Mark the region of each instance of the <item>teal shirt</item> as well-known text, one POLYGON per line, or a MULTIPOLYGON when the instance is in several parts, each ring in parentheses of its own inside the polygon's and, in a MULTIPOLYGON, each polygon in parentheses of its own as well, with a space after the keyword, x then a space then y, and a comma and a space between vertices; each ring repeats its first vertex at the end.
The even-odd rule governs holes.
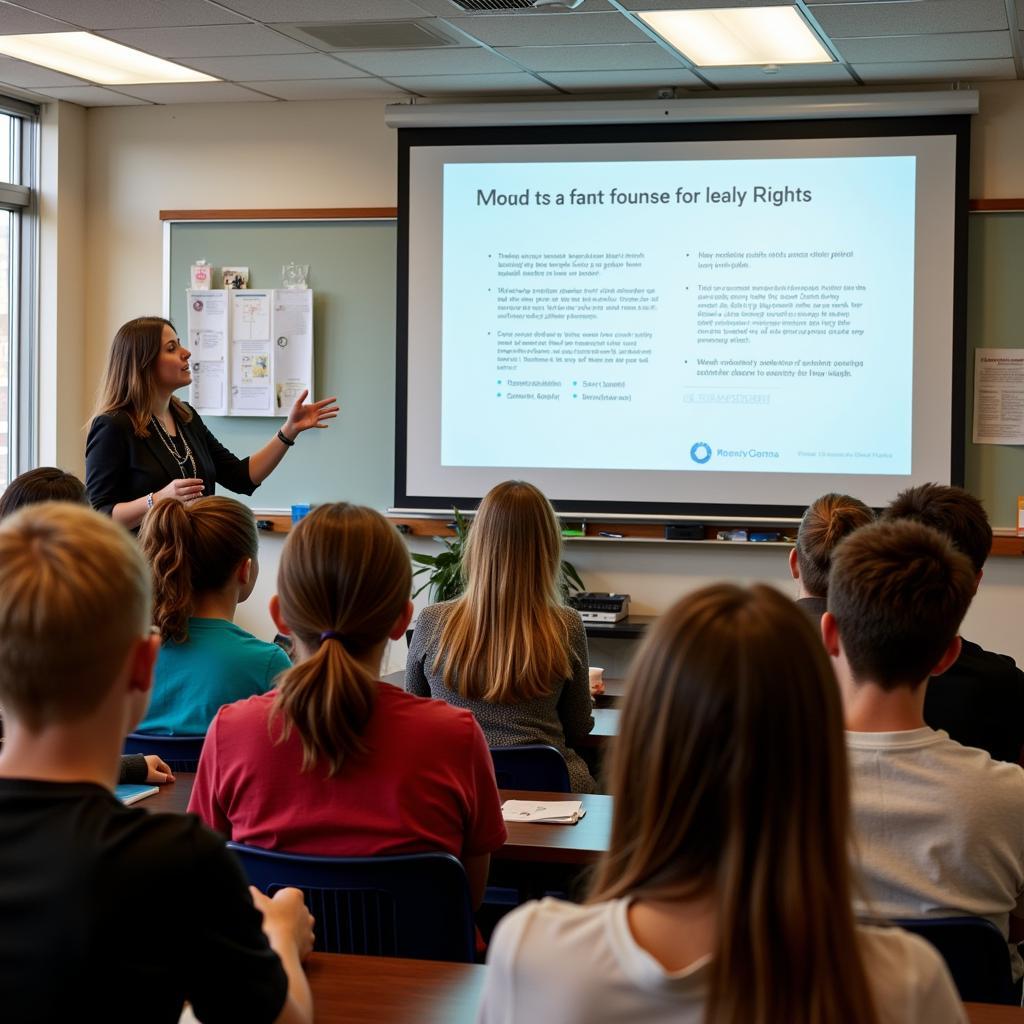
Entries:
POLYGON ((184 643, 167 642, 161 647, 155 667, 153 692, 149 712, 136 731, 162 735, 204 735, 220 706, 264 693, 273 687, 275 678, 292 664, 279 645, 263 642, 228 620, 192 617, 188 622, 189 639, 184 643))

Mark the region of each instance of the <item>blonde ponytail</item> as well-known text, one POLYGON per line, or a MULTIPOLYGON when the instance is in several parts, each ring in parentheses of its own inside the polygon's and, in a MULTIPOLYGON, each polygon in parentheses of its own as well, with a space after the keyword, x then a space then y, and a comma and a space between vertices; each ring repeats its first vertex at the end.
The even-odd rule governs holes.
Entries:
POLYGON ((281 676, 270 729, 282 718, 276 741, 284 742, 295 729, 303 748, 303 771, 323 761, 330 777, 339 773, 346 759, 366 752, 362 735, 373 713, 378 679, 359 659, 385 640, 407 604, 411 588, 411 565, 407 550, 396 530, 377 512, 363 507, 339 503, 316 507, 289 536, 282 553, 277 581, 281 616, 309 656, 281 676))

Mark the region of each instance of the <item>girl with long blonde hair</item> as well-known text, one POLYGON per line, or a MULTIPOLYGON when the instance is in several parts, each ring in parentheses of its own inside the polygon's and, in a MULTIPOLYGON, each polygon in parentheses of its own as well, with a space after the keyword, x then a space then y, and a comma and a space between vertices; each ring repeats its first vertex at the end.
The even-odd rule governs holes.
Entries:
POLYGON ((293 636, 298 662, 279 679, 278 691, 223 707, 209 730, 189 807, 209 824, 237 842, 292 852, 337 856, 365 856, 442 850, 462 859, 476 903, 482 899, 491 852, 504 844, 505 832, 492 764, 483 735, 470 713, 418 698, 379 680, 380 663, 388 640, 402 637, 411 617, 411 569, 408 551, 394 527, 372 509, 340 503, 316 507, 290 534, 282 553, 271 613, 281 631, 293 636))
POLYGON ((609 848, 599 864, 590 899, 583 907, 552 899, 526 905, 501 921, 491 944, 481 1024, 620 1024, 897 1024, 965 1020, 950 978, 938 954, 922 940, 904 932, 856 925, 851 903, 850 802, 839 691, 823 646, 803 612, 773 588, 718 585, 688 595, 657 622, 632 665, 610 772, 614 810, 609 848))
POLYGON ((252 511, 236 500, 212 495, 187 504, 171 500, 160 501, 147 515, 140 533, 140 545, 152 568, 154 589, 153 619, 162 641, 155 669, 153 693, 149 710, 136 731, 164 735, 203 735, 221 705, 272 689, 277 676, 291 666, 282 648, 256 638, 233 622, 237 606, 251 595, 258 576, 258 540, 252 511))
POLYGON ((561 561, 561 536, 557 518, 548 500, 533 484, 510 480, 494 487, 482 500, 470 528, 464 557, 465 593, 455 601, 431 605, 420 613, 410 647, 406 671, 406 689, 418 695, 433 697, 473 711, 491 747, 551 744, 565 755, 573 790, 588 792, 596 787, 586 764, 573 747, 593 730, 586 636, 578 613, 562 604, 558 584, 561 561))

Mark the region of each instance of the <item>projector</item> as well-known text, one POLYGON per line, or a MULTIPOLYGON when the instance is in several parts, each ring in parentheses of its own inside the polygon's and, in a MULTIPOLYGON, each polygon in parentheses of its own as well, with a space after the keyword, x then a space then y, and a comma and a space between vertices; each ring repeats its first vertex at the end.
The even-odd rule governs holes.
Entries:
POLYGON ((581 592, 569 597, 569 604, 578 611, 584 622, 610 625, 625 619, 629 613, 629 595, 603 592, 581 592))

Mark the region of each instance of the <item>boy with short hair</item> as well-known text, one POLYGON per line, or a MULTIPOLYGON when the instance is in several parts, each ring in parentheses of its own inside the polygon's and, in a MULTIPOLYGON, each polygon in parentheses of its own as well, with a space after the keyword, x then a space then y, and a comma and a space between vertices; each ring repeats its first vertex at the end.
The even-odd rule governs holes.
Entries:
MULTIPOLYGON (((1024 675, 1011 657, 988 651, 977 644, 961 638, 961 652, 955 663, 941 676, 932 680, 927 691, 924 710, 925 721, 935 729, 942 729, 963 745, 984 749, 995 759, 1018 763, 1024 746, 1024 675)), ((905 490, 893 500, 883 514, 886 521, 911 520, 930 526, 949 538, 957 549, 970 559, 975 576, 974 592, 978 589, 992 542, 992 532, 988 517, 980 501, 962 488, 930 483, 905 490)))
POLYGON ((311 996, 299 961, 312 944, 312 921, 297 890, 284 890, 271 900, 254 891, 250 898, 240 867, 218 838, 191 816, 151 814, 121 805, 112 794, 123 739, 145 713, 159 638, 150 635, 150 573, 127 531, 89 509, 69 504, 45 504, 21 511, 0 524, 0 705, 7 730, 0 756, 0 1004, 5 1019, 22 1022, 69 1021, 86 1012, 107 1022, 176 1022, 187 999, 203 1022, 236 1021, 300 1024, 312 1019, 311 996))
MULTIPOLYGON (((964 914, 989 918, 1007 937, 1010 913, 1024 917, 1024 770, 992 759, 982 750, 965 747, 924 724, 923 710, 929 676, 939 675, 955 661, 961 647, 957 631, 974 592, 975 576, 971 562, 934 529, 912 522, 879 522, 858 529, 833 552, 826 614, 822 621, 823 640, 834 665, 843 697, 851 778, 853 819, 867 914, 910 918, 964 914)), ((1024 965, 1011 945, 1010 960, 1015 980, 1024 972, 1024 965)))

